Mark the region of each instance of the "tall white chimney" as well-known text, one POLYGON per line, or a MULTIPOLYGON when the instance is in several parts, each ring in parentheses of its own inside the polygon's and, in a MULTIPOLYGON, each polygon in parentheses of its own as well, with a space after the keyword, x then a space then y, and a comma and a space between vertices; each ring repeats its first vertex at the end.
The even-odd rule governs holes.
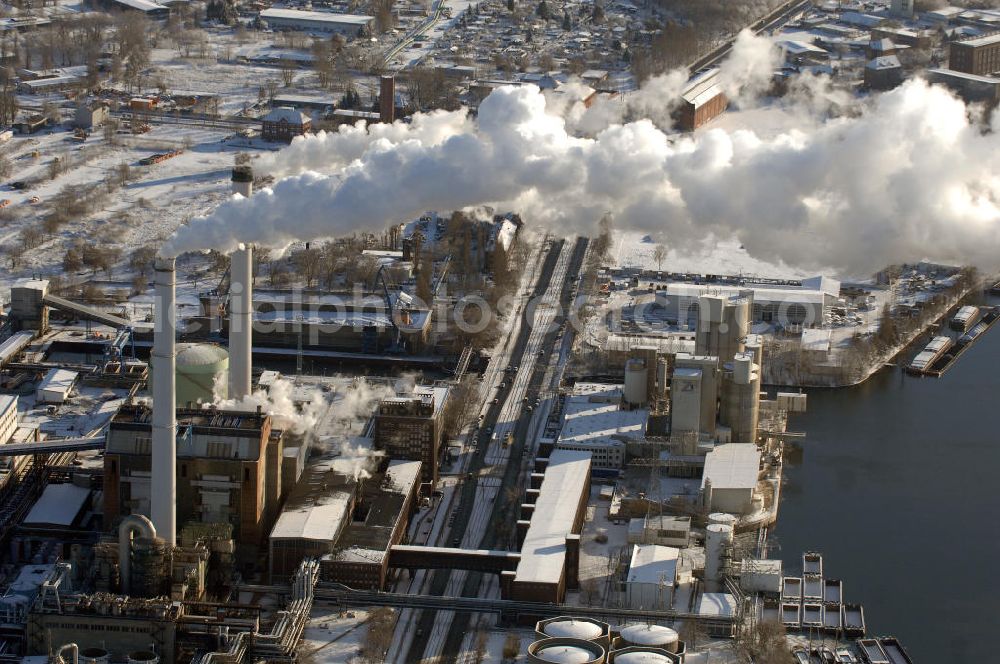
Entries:
POLYGON ((252 248, 248 245, 232 253, 231 260, 230 314, 229 326, 230 375, 229 398, 240 400, 251 393, 251 383, 252 311, 253 284, 252 277, 252 248))
POLYGON ((153 377, 152 455, 151 462, 151 520, 159 536, 173 546, 176 542, 176 373, 176 353, 175 342, 176 320, 175 295, 175 259, 157 257, 154 263, 155 281, 155 297, 154 342, 151 357, 153 377))

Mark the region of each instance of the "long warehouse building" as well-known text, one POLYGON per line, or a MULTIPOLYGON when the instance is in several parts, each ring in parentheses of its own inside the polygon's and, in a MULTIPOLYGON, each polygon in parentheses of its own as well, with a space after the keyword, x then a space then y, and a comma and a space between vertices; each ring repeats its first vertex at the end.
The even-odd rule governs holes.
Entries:
POLYGON ((521 559, 515 571, 502 573, 502 584, 508 596, 515 600, 559 603, 564 600, 566 589, 577 587, 578 580, 580 536, 587 508, 590 486, 591 452, 557 449, 550 455, 534 504, 525 505, 531 512, 530 522, 518 522, 519 528, 527 526, 521 546, 521 559))

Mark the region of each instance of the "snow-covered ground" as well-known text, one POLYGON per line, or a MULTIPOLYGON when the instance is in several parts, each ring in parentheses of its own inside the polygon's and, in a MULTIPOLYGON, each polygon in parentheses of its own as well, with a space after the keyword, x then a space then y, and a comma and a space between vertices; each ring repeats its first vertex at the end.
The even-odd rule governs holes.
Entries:
POLYGON ((367 629, 365 623, 369 614, 363 610, 356 610, 340 612, 331 612, 326 609, 314 608, 297 653, 303 661, 313 664, 350 664, 360 659, 358 655, 365 637, 367 629))
MULTIPOLYGON (((231 169, 235 153, 248 149, 244 144, 231 143, 226 132, 190 125, 157 125, 148 133, 134 137, 121 134, 120 145, 108 145, 98 133, 91 136, 83 147, 91 157, 85 163, 23 191, 4 186, 0 191, 0 198, 8 199, 12 217, 0 230, 0 246, 8 251, 20 249, 20 233, 27 228, 40 228, 50 202, 64 187, 99 187, 123 163, 129 164, 134 180, 110 196, 104 208, 85 216, 72 219, 38 246, 21 252, 14 267, 8 262, 0 275, 0 289, 6 289, 14 279, 25 276, 62 274, 62 260, 67 248, 79 242, 119 248, 123 260, 140 247, 155 247, 188 218, 206 212, 229 196, 231 169), (138 160, 149 155, 178 149, 185 150, 180 155, 157 164, 140 166, 138 160)), ((8 182, 20 180, 32 181, 45 175, 53 157, 69 155, 78 156, 81 145, 68 146, 69 131, 56 131, 27 137, 15 137, 6 147, 13 156, 14 172, 8 182)))

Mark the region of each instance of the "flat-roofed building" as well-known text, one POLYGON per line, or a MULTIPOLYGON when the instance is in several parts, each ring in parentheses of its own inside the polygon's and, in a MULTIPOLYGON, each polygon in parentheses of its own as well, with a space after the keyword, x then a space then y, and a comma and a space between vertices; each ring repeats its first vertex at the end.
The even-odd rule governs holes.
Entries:
POLYGON ((748 443, 718 445, 706 455, 705 464, 701 488, 703 493, 704 505, 709 512, 723 512, 738 515, 749 514, 752 509, 753 499, 759 478, 761 454, 756 445, 748 443))
POLYGON ((950 46, 949 65, 951 70, 978 75, 985 76, 1000 72, 1000 31, 974 38, 951 42, 950 46))
POLYGON ((929 82, 946 86, 968 103, 976 103, 980 102, 995 106, 1000 100, 1000 77, 987 76, 972 74, 945 69, 928 69, 925 73, 929 82))
POLYGON ((332 552, 336 543, 346 527, 350 522, 355 503, 357 483, 353 477, 336 471, 336 460, 331 458, 310 465, 290 493, 283 509, 276 521, 269 537, 269 568, 272 582, 289 578, 305 557, 317 558, 332 552))
POLYGON ((420 487, 421 461, 393 460, 388 463, 384 472, 359 481, 355 506, 350 520, 337 541, 334 552, 321 557, 321 575, 324 580, 344 584, 357 589, 384 590, 390 580, 389 556, 392 546, 402 543, 407 531, 410 517, 415 510, 420 487))
POLYGON ((295 30, 311 32, 333 33, 352 38, 358 37, 367 33, 371 24, 374 20, 373 16, 278 8, 270 8, 260 12, 259 18, 274 30, 295 30))
POLYGON ((554 450, 548 460, 521 544, 521 558, 515 571, 502 575, 502 583, 509 586, 509 596, 515 600, 559 603, 564 600, 566 589, 578 587, 578 578, 580 537, 588 503, 590 485, 591 453, 574 450, 554 450))
POLYGON ((557 449, 588 451, 592 453, 592 463, 594 468, 625 468, 627 442, 642 442, 645 438, 645 429, 649 413, 647 409, 626 409, 623 404, 623 386, 614 384, 588 383, 577 383, 564 403, 562 428, 555 445, 557 449))
POLYGON ((652 610, 669 610, 672 606, 673 594, 680 550, 673 547, 650 544, 635 544, 633 549, 625 585, 627 603, 630 608, 652 610))
POLYGON ((385 450, 389 458, 414 460, 422 462, 422 481, 429 490, 438 482, 443 410, 448 396, 448 388, 442 387, 416 386, 411 392, 384 399, 379 402, 375 415, 374 438, 376 448, 385 450))

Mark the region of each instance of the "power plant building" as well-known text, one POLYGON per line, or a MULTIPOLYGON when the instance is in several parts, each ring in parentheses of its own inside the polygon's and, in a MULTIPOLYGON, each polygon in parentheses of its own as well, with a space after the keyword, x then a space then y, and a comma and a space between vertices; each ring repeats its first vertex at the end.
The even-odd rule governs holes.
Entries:
MULTIPOLYGON (((282 431, 272 429, 271 416, 261 413, 204 409, 177 409, 176 414, 178 423, 176 462, 177 528, 188 522, 231 524, 238 549, 248 559, 255 559, 269 532, 281 498, 282 431)), ((113 528, 122 516, 133 514, 149 515, 154 503, 152 489, 154 469, 151 462, 153 409, 143 405, 125 405, 115 416, 109 425, 104 463, 104 511, 106 528, 113 528)))

